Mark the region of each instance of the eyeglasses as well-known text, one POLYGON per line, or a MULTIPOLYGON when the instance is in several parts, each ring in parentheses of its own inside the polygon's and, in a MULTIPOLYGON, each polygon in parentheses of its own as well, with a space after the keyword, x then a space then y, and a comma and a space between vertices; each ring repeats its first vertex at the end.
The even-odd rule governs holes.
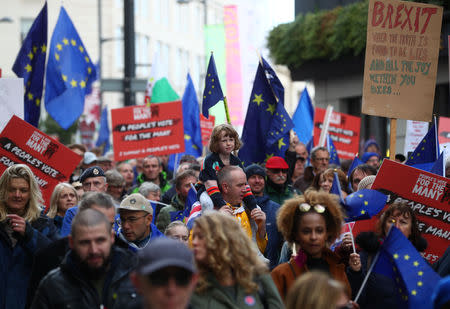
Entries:
POLYGON ((270 169, 268 170, 274 174, 279 174, 280 172, 284 174, 287 174, 288 170, 286 169, 270 169))
POLYGON ((308 212, 312 209, 313 209, 318 213, 324 213, 326 209, 325 207, 319 204, 312 206, 306 203, 303 203, 299 205, 299 210, 302 212, 308 212))
POLYGON ((192 277, 192 273, 187 270, 179 268, 180 269, 163 269, 150 274, 147 277, 151 285, 159 287, 167 286, 171 278, 175 280, 176 285, 183 287, 187 286, 190 282, 192 277))
POLYGON ((131 224, 135 223, 136 221, 149 215, 150 214, 148 214, 138 217, 127 217, 129 218, 120 217, 120 222, 121 224, 125 224, 127 221, 131 224))

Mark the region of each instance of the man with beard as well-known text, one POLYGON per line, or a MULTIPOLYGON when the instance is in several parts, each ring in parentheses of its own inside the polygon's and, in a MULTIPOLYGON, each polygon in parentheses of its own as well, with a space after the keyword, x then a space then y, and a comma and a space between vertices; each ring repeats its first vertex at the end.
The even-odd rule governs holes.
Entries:
POLYGON ((274 156, 267 160, 266 165, 266 169, 267 179, 265 187, 265 194, 267 194, 271 200, 281 205, 283 204, 285 200, 291 198, 295 192, 293 188, 288 182, 287 175, 289 167, 285 160, 282 157, 274 156))
POLYGON ((31 308, 35 309, 42 308, 88 308, 138 308, 142 305, 128 276, 137 265, 137 257, 128 251, 113 246, 114 240, 114 233, 111 227, 111 223, 102 212, 92 209, 79 211, 73 220, 69 237, 69 245, 71 249, 59 267, 51 271, 41 282, 36 292, 31 308))

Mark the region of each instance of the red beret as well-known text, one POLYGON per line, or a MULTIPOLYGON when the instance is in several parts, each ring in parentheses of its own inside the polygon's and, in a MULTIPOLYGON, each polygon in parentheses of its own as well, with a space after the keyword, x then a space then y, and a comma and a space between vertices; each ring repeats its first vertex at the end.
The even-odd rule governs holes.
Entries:
POLYGON ((289 167, 285 160, 281 157, 277 156, 272 156, 274 157, 269 158, 266 163, 266 168, 273 169, 288 169, 289 167))

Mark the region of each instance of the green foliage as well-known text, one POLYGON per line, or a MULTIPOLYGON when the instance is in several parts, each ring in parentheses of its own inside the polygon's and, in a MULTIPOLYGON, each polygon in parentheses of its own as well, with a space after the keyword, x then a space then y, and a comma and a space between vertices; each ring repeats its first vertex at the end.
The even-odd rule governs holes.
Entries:
MULTIPOLYGON (((279 25, 270 32, 268 38, 268 46, 272 59, 279 64, 284 64, 295 69, 299 67, 305 62, 315 59, 327 59, 334 60, 345 55, 360 55, 365 49, 367 30, 368 0, 363 1, 326 11, 323 10, 305 14, 299 14, 293 22, 279 25)), ((445 9, 449 9, 449 5, 448 0, 422 0, 418 2, 441 5, 445 9)))
POLYGON ((59 137, 59 141, 64 144, 67 145, 71 143, 72 143, 72 138, 75 133, 76 133, 78 126, 78 121, 77 121, 70 127, 66 130, 65 130, 59 126, 57 122, 49 115, 47 115, 46 119, 42 121, 40 121, 39 125, 39 129, 48 135, 56 135, 59 137))

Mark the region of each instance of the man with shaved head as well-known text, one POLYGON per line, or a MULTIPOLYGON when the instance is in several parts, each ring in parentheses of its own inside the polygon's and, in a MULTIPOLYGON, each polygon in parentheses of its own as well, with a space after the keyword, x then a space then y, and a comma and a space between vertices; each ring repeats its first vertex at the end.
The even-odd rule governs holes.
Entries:
POLYGON ((62 306, 74 308, 140 308, 141 302, 129 278, 129 274, 137 265, 137 257, 128 251, 113 246, 114 240, 114 233, 112 229, 110 220, 101 212, 92 208, 80 210, 72 221, 71 232, 69 236, 69 245, 71 249, 59 267, 51 271, 41 282, 35 295, 31 308, 58 308, 62 306))

